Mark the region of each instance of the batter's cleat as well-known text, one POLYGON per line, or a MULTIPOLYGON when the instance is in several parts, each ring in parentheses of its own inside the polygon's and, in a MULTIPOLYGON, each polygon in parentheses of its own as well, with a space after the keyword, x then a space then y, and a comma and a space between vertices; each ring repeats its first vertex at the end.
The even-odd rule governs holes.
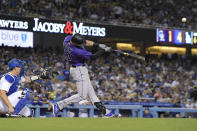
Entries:
POLYGON ((53 106, 53 113, 54 117, 58 117, 58 114, 60 111, 59 107, 57 103, 54 103, 53 106))
POLYGON ((108 109, 107 113, 102 117, 104 118, 108 118, 116 116, 115 115, 114 111, 116 110, 114 110, 109 111, 108 109))

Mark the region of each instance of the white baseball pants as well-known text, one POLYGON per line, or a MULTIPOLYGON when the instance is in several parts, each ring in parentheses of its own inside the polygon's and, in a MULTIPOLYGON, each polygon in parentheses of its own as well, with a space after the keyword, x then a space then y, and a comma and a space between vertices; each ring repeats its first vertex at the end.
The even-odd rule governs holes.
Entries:
MULTIPOLYGON (((22 93, 22 91, 18 91, 14 93, 9 96, 8 97, 9 100, 13 107, 15 107, 20 100, 19 98, 23 96, 22 93)), ((0 114, 5 114, 9 112, 9 110, 7 106, 0 97, 0 114)), ((29 109, 29 108, 25 106, 19 113, 20 114, 27 117, 27 116, 31 115, 31 109, 29 109)))

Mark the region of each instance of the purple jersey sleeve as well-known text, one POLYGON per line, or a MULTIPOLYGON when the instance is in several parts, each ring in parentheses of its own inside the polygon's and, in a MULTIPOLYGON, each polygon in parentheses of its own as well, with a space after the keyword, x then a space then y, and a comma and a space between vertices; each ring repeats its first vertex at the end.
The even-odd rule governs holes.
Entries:
POLYGON ((88 60, 88 58, 89 60, 92 55, 92 53, 88 51, 84 50, 78 50, 77 54, 83 58, 88 60))
POLYGON ((71 40, 72 36, 70 35, 68 35, 64 40, 65 43, 69 42, 71 40))

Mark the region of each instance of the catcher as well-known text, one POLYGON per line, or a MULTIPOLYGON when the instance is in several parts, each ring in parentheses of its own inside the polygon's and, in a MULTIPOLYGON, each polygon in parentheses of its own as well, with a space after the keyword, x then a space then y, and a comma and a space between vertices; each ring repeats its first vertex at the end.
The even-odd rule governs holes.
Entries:
POLYGON ((0 80, 0 114, 7 114, 15 116, 18 115, 27 117, 32 115, 32 110, 26 106, 27 103, 29 99, 31 92, 31 90, 27 89, 25 89, 19 90, 19 83, 24 83, 22 82, 29 83, 36 80, 40 78, 47 78, 46 74, 47 75, 46 71, 43 71, 39 77, 38 75, 32 76, 25 76, 24 74, 24 70, 25 62, 21 60, 14 58, 8 62, 8 66, 9 72, 4 75, 0 80))

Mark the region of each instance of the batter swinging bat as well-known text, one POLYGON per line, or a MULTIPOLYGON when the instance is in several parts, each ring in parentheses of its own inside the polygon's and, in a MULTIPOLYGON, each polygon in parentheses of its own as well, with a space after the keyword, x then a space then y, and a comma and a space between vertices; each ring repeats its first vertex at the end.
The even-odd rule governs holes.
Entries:
POLYGON ((125 52, 122 52, 124 51, 112 49, 112 51, 117 52, 126 56, 130 56, 138 59, 141 60, 145 61, 145 57, 138 55, 125 52))

